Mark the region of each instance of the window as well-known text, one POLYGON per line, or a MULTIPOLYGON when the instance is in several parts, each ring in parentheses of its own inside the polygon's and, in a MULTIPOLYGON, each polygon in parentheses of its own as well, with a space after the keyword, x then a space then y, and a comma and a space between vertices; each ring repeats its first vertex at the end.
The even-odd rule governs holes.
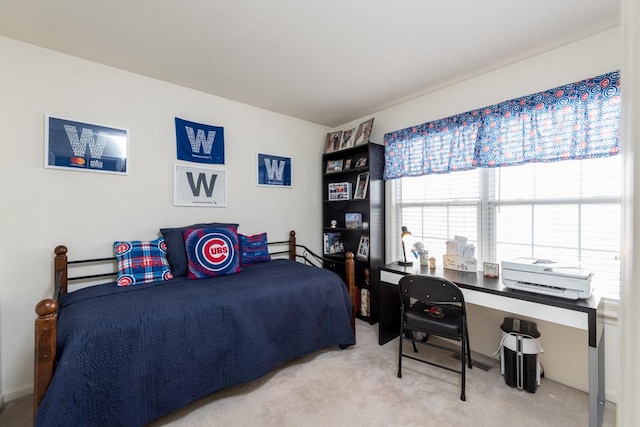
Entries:
MULTIPOLYGON (((606 299, 619 300, 621 227, 622 155, 603 158, 542 163, 531 163, 526 165, 402 178, 393 181, 395 196, 394 204, 397 224, 408 226, 414 239, 422 241, 433 256, 440 262, 445 251, 445 242, 457 235, 464 236, 475 246, 479 265, 484 261, 495 262, 521 257, 543 258, 584 268, 594 272, 593 284, 606 299)), ((399 230, 393 240, 399 241, 399 230)))

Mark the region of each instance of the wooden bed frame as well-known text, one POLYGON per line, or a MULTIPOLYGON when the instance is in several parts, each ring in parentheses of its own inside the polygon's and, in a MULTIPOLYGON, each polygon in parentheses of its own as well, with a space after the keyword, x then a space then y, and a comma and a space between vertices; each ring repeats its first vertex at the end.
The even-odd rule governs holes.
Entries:
MULTIPOLYGON (((102 265, 115 262, 115 257, 81 260, 69 261, 67 257, 67 246, 60 245, 55 248, 54 271, 54 294, 52 299, 44 299, 36 305, 34 365, 34 394, 33 409, 34 421, 37 409, 51 381, 55 368, 58 300, 60 295, 67 293, 69 282, 76 281, 98 280, 102 278, 118 276, 116 271, 105 273, 69 277, 69 268, 78 267, 84 265, 102 265)), ((296 243, 295 231, 290 231, 289 241, 268 242, 270 247, 288 245, 288 250, 270 252, 272 257, 287 255, 289 259, 320 267, 324 258, 320 257, 304 246, 296 243)), ((355 305, 355 283, 354 254, 348 251, 345 258, 345 280, 352 303, 351 318, 351 326, 355 334, 355 315, 358 309, 355 305)), ((340 263, 332 259, 331 263, 340 263)))

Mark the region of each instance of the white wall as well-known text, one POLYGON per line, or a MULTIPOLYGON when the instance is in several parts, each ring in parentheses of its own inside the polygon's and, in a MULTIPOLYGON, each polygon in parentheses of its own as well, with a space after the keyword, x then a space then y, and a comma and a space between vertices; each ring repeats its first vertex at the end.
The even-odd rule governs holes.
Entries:
MULTIPOLYGON (((347 129, 367 118, 375 117, 371 140, 382 144, 385 133, 442 118, 555 87, 570 82, 580 80, 620 69, 622 51, 620 43, 620 29, 614 29, 563 47, 461 82, 452 82, 449 86, 396 106, 374 113, 360 120, 345 124, 336 129, 347 129)), ((586 391, 588 387, 587 372, 587 332, 537 320, 545 352, 542 359, 547 377, 586 391)), ((499 326, 506 313, 479 307, 470 307, 470 322, 471 344, 473 350, 490 355, 498 346, 501 337, 499 326)), ((616 320, 611 320, 607 323, 605 332, 606 340, 606 398, 615 402, 618 386, 618 329, 616 320)), ((394 239, 387 239, 387 262, 392 262, 397 252, 394 239)), ((387 210, 387 230, 399 229, 399 225, 392 223, 393 212, 387 210)), ((387 196, 387 207, 391 199, 389 190, 387 196)))
POLYGON ((99 257, 112 256, 112 242, 117 239, 150 239, 158 237, 158 228, 213 220, 238 222, 242 233, 249 234, 267 231, 270 240, 287 240, 289 230, 296 230, 299 242, 319 251, 321 159, 327 128, 314 124, 134 74, 0 37, 0 201, 1 205, 0 242, 0 394, 8 401, 29 393, 32 387, 34 306, 39 300, 51 295, 52 250, 57 244, 67 244, 71 256, 99 257), (173 207, 173 167, 176 161, 174 120, 176 116, 187 120, 225 127, 226 164, 220 167, 227 170, 228 198, 227 208, 173 207), (129 176, 47 169, 43 168, 44 114, 128 129, 130 142, 129 176), (293 157, 293 189, 256 187, 256 155, 257 151, 293 157))
MULTIPOLYGON (((105 256, 111 254, 111 242, 116 239, 144 239, 157 237, 157 228, 208 220, 237 221, 243 233, 267 231, 271 239, 285 238, 289 229, 296 229, 300 241, 319 249, 321 164, 320 160, 327 128, 14 41, 0 37, 0 83, 0 202, 0 360, 0 396, 8 400, 30 393, 32 377, 34 305, 51 292, 51 263, 53 246, 64 242, 72 252, 86 256, 105 256), (228 185, 228 208, 188 208, 172 206, 173 170, 175 159, 174 117, 225 127, 228 185), (124 176, 43 169, 44 117, 45 113, 129 129, 130 142, 130 175, 124 176), (257 151, 293 157, 294 187, 290 189, 255 187, 255 156, 257 151)), ((621 68, 619 30, 613 30, 450 86, 339 127, 345 129, 370 117, 375 117, 371 140, 381 144, 385 133, 531 93, 621 68)), ((543 337, 546 376, 586 390, 586 333, 538 321, 543 337)), ((472 348, 493 352, 499 341, 499 323, 504 313, 478 308, 472 310, 472 348)), ((618 329, 614 321, 606 329, 606 380, 607 398, 615 401, 618 377, 618 329)), ((388 262, 393 259, 394 248, 388 247, 388 262)))

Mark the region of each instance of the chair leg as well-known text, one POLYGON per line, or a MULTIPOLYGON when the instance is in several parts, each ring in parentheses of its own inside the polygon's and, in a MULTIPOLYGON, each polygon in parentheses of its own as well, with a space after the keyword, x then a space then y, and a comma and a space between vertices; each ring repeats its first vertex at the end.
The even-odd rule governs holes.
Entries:
MULTIPOLYGON (((471 353, 469 339, 468 328, 465 324, 465 331, 466 345, 468 362, 468 366, 471 370, 473 368, 472 363, 471 353)), ((464 356, 463 354, 463 358, 464 360, 464 356)))
POLYGON ((402 378, 402 374, 401 370, 402 366, 402 357, 403 345, 404 327, 405 326, 401 325, 401 329, 399 337, 399 342, 398 363, 398 372, 397 374, 398 378, 402 378))
POLYGON ((462 401, 466 401, 465 391, 466 369, 466 357, 467 353, 470 353, 467 346, 469 342, 465 339, 466 335, 466 330, 463 329, 463 333, 464 337, 461 341, 461 347, 462 352, 461 363, 461 375, 462 379, 461 392, 461 397, 460 397, 462 401))

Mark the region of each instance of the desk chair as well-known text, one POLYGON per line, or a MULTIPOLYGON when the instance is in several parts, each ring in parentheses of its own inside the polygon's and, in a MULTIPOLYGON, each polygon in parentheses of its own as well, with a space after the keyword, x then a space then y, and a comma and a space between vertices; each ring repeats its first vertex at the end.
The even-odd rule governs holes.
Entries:
POLYGON ((402 378, 402 358, 406 357, 460 374, 462 378, 461 393, 461 400, 465 402, 465 361, 468 361, 468 367, 472 369, 472 363, 470 351, 466 312, 463 294, 457 285, 443 278, 418 275, 406 275, 399 282, 399 287, 401 303, 401 325, 399 345, 398 378, 402 378), (403 340, 410 340, 413 345, 414 352, 418 352, 416 343, 434 347, 460 354, 461 366, 460 370, 425 360, 403 353, 403 340), (455 340, 461 341, 461 349, 445 347, 428 341, 429 334, 455 340), (414 332, 421 332, 427 335, 425 339, 417 339, 414 332))

